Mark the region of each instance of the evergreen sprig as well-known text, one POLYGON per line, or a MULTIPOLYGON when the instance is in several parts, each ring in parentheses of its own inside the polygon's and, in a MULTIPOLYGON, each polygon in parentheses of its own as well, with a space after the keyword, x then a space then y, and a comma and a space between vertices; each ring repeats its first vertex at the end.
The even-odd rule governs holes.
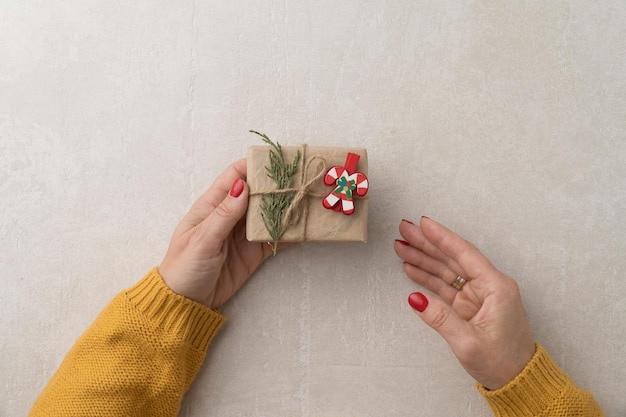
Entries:
MULTIPOLYGON (((278 242, 288 226, 287 221, 284 217, 296 193, 294 190, 293 192, 275 193, 271 193, 267 195, 263 195, 260 206, 261 212, 261 216, 274 244, 273 250, 275 255, 278 246, 278 242)), ((289 164, 285 161, 281 145, 277 142, 275 143, 266 135, 253 130, 249 132, 259 135, 265 143, 271 147, 269 153, 270 165, 265 167, 267 172, 267 176, 275 182, 277 191, 291 188, 301 155, 300 151, 298 150, 293 162, 289 164)))

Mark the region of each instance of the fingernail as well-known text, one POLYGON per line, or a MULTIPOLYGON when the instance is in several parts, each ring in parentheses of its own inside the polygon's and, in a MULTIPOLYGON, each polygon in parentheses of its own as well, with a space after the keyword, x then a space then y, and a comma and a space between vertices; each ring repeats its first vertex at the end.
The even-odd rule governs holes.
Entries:
POLYGON ((395 241, 400 243, 405 246, 410 246, 409 242, 408 242, 404 240, 399 239, 395 239, 395 241))
POLYGON ((428 299, 422 293, 418 292, 413 292, 415 293, 410 294, 408 298, 408 302, 412 308, 418 311, 418 312, 422 312, 427 308, 428 304, 428 299))
POLYGON ((242 179, 240 178, 236 178, 231 187, 230 194, 233 197, 239 197, 243 191, 244 187, 244 183, 242 179))
POLYGON ((409 223, 409 224, 413 225, 415 224, 411 221, 406 219, 402 219, 403 222, 409 223))
POLYGON ((423 215, 422 215, 421 217, 424 219, 432 220, 427 216, 423 215))

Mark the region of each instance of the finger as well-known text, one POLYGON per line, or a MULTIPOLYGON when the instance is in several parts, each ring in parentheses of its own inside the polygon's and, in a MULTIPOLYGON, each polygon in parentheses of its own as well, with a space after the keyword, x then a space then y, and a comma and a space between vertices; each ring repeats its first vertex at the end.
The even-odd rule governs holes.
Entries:
POLYGON ((247 163, 246 159, 240 159, 229 166, 219 175, 203 195, 196 200, 181 223, 186 231, 204 221, 227 196, 233 183, 238 177, 245 181, 247 177, 247 163))
POLYGON ((412 223, 403 220, 399 226, 399 233, 414 247, 429 255, 433 258, 446 265, 459 276, 462 270, 455 261, 430 242, 424 235, 420 227, 412 223))
POLYGON ((471 331, 468 323, 459 317, 449 304, 438 298, 427 293, 416 292, 410 295, 408 301, 412 308, 425 323, 439 333, 454 350, 456 344, 465 339, 465 336, 471 331))
POLYGON ((197 234, 204 250, 209 255, 218 253, 227 237, 232 233, 234 228, 246 213, 248 201, 248 188, 246 183, 240 178, 236 178, 232 185, 230 190, 221 203, 198 225, 197 234))
POLYGON ((455 298, 458 294, 458 290, 457 290, 437 276, 433 275, 414 265, 405 262, 403 266, 403 270, 408 277, 415 282, 444 299, 447 303, 452 304, 455 298))
POLYGON ((438 259, 443 259, 446 255, 442 253, 439 249, 435 247, 426 239, 421 231, 419 224, 417 225, 407 220, 403 219, 400 223, 398 229, 401 235, 406 239, 410 239, 411 244, 415 247, 425 252, 438 259))
POLYGON ((408 241, 397 240, 393 247, 397 255, 407 263, 423 270, 430 275, 437 277, 443 282, 447 284, 452 284, 452 283, 460 273, 460 270, 452 270, 449 266, 418 249, 410 245, 408 241))
POLYGON ((454 233, 442 225, 431 219, 423 216, 420 222, 420 229, 424 236, 429 241, 444 254, 449 258, 448 265, 452 268, 457 264, 461 272, 459 275, 468 280, 483 278, 486 276, 494 276, 493 272, 495 268, 491 264, 487 258, 472 244, 454 233))

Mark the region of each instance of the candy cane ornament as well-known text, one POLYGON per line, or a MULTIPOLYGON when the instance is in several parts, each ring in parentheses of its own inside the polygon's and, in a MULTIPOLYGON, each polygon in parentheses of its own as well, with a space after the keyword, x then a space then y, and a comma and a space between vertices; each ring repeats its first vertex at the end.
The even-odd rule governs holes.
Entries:
POLYGON ((341 211, 346 215, 351 215, 355 209, 353 200, 354 195, 362 197, 367 193, 369 186, 367 177, 363 173, 355 172, 360 156, 353 153, 348 153, 343 167, 337 165, 330 168, 326 173, 324 177, 324 184, 328 186, 334 185, 336 187, 323 199, 322 203, 325 208, 337 211, 341 211))

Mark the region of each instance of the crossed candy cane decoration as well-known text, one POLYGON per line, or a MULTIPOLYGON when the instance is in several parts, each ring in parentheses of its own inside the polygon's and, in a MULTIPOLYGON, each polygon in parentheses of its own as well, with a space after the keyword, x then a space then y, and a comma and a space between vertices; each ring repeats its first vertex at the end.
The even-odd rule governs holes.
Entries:
POLYGON ((323 206, 328 209, 332 209, 336 211, 342 211, 345 215, 349 215, 353 213, 355 209, 353 200, 354 194, 363 197, 367 192, 369 187, 367 178, 363 173, 355 172, 360 156, 353 153, 348 153, 346 159, 344 166, 332 166, 326 173, 324 177, 324 182, 326 186, 334 185, 335 187, 323 200, 323 206))

